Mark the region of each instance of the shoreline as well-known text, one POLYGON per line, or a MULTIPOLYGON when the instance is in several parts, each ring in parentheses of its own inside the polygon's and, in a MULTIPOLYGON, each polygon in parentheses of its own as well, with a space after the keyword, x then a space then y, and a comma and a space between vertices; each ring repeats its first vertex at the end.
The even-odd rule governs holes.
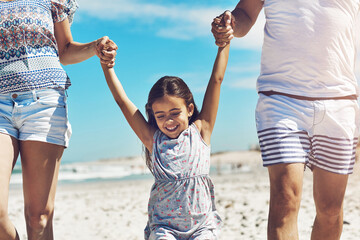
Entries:
MULTIPOLYGON (((147 206, 150 190, 153 183, 153 178, 145 179, 114 181, 87 182, 58 185, 55 205, 54 226, 55 239, 62 240, 74 239, 81 240, 114 239, 143 240, 143 233, 147 220, 147 206)), ((257 240, 266 239, 267 218, 269 199, 269 185, 267 171, 253 152, 245 152, 231 152, 215 154, 212 158, 213 165, 219 161, 229 163, 231 167, 227 168, 218 175, 216 171, 210 174, 215 186, 215 197, 217 210, 223 221, 223 227, 219 239, 237 240, 242 239, 252 239, 257 240)), ((355 240, 360 239, 360 232, 357 228, 360 224, 360 192, 358 188, 360 177, 360 169, 357 163, 354 173, 350 176, 344 204, 344 225, 341 239, 348 240, 355 240)), ((315 209, 312 196, 312 173, 307 169, 304 178, 302 202, 298 222, 300 239, 309 239, 315 214, 315 209)), ((11 188, 9 202, 9 217, 17 228, 22 240, 26 240, 25 235, 26 231, 23 213, 23 200, 21 188, 15 189, 11 188)))

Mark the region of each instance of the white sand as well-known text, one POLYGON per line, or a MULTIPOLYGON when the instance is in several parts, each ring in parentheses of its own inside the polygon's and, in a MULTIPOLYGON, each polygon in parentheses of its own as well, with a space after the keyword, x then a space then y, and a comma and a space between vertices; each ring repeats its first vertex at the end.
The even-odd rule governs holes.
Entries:
MULTIPOLYGON (((54 223, 55 240, 93 240, 98 239, 131 240, 143 239, 143 232, 147 219, 147 203, 151 186, 153 180, 136 180, 130 181, 103 182, 59 185, 57 193, 54 223)), ((248 240, 253 239, 259 240, 266 239, 267 216, 269 199, 269 187, 267 170, 262 167, 259 152, 231 152, 214 155, 211 159, 214 165, 218 162, 232 164, 235 168, 230 171, 230 164, 227 170, 220 171, 220 175, 211 174, 215 185, 217 209, 224 222, 221 239, 233 240, 242 239, 248 240)), ((360 193, 359 188, 360 172, 358 168, 350 178, 344 205, 344 227, 341 240, 360 240, 360 193)), ((312 196, 312 174, 308 170, 305 175, 303 197, 299 218, 299 227, 300 239, 309 239, 315 212, 312 196)), ((10 193, 9 208, 10 217, 16 226, 22 240, 26 240, 26 233, 23 212, 23 201, 21 189, 11 189, 10 193)))

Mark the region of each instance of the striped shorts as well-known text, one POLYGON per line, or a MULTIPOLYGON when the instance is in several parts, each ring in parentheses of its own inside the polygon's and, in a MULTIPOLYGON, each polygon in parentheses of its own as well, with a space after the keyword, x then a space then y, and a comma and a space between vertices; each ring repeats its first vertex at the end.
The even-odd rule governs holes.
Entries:
POLYGON ((71 134, 71 126, 68 120, 67 104, 66 102, 67 98, 64 90, 60 89, 39 89, 41 90, 36 90, 20 92, 15 92, 0 94, 0 133, 6 134, 22 141, 37 141, 50 143, 67 147, 68 145, 71 134))
POLYGON ((330 172, 340 174, 352 174, 355 161, 355 151, 359 134, 359 108, 357 100, 342 99, 330 100, 301 100, 281 95, 273 95, 267 96, 260 93, 256 111, 256 119, 257 129, 261 152, 264 166, 286 163, 303 163, 311 168, 317 167, 330 172))

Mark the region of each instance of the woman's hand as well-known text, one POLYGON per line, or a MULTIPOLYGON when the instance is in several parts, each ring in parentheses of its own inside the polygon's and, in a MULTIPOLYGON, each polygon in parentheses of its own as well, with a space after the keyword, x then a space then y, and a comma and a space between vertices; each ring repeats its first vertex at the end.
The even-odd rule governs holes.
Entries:
POLYGON ((74 64, 84 61, 96 55, 100 58, 101 63, 111 68, 115 65, 115 61, 116 51, 118 48, 116 44, 106 36, 94 41, 87 43, 82 43, 74 42, 72 36, 68 19, 63 20, 65 21, 55 23, 54 26, 55 37, 58 45, 59 59, 63 65, 74 64))
POLYGON ((113 41, 108 38, 110 37, 104 36, 96 41, 95 52, 96 55, 100 58, 100 62, 110 68, 114 67, 115 63, 115 59, 117 52, 118 47, 117 46, 113 41))

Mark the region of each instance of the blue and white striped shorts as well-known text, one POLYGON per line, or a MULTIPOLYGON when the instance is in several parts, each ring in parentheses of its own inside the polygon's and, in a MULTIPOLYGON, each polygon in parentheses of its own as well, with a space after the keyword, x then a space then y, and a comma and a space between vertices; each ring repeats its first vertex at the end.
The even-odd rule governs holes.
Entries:
POLYGON ((9 135, 19 140, 24 141, 30 140, 50 143, 67 147, 68 145, 71 134, 71 126, 68 120, 67 105, 65 91, 60 89, 43 89, 21 92, 15 92, 0 94, 0 133, 9 135))
POLYGON ((343 99, 329 100, 301 100, 281 95, 273 95, 267 96, 260 93, 256 111, 256 120, 258 135, 264 166, 286 163, 302 163, 307 164, 310 168, 317 167, 333 173, 342 174, 352 174, 355 161, 355 151, 359 133, 359 107, 356 100, 343 99))

